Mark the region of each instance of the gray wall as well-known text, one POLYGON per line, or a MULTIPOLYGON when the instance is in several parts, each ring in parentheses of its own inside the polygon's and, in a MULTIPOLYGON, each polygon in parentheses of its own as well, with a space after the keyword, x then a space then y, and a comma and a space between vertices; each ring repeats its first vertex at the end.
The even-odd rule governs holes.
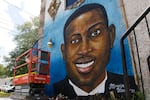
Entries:
MULTIPOLYGON (((137 38, 137 41, 139 52, 140 61, 141 65, 141 69, 143 80, 144 91, 146 96, 146 100, 150 100, 150 73, 148 68, 147 59, 148 55, 150 55, 150 39, 148 35, 148 31, 147 31, 145 22, 143 20, 136 28, 135 30, 137 38)), ((122 0, 124 5, 123 5, 125 9, 126 19, 126 27, 130 27, 136 20, 145 10, 147 8, 150 6, 150 0, 122 0)), ((134 67, 134 71, 136 80, 137 80, 137 84, 141 87, 142 87, 141 80, 141 76, 140 72, 139 65, 137 58, 137 53, 136 53, 134 37, 133 33, 132 34, 129 38, 130 41, 131 51, 133 51, 132 54, 132 63, 134 67)), ((149 25, 149 29, 150 27, 150 12, 147 17, 149 25)), ((142 88, 141 89, 142 91, 142 88)))

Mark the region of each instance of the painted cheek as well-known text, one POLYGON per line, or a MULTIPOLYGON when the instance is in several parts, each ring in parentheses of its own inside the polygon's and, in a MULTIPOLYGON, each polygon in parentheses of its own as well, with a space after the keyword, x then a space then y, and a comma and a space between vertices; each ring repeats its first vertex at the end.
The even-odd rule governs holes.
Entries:
POLYGON ((78 52, 80 49, 79 45, 80 46, 79 44, 77 45, 78 44, 70 46, 69 50, 71 51, 71 54, 73 57, 78 54, 78 52))

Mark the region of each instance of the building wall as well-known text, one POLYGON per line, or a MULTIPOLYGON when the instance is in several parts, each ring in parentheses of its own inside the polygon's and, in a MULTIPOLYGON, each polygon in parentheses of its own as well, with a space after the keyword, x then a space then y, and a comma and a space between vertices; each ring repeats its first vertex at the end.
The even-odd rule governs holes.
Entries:
MULTIPOLYGON (((44 9, 42 10, 41 8, 41 15, 40 19, 42 24, 41 25, 39 34, 42 39, 41 48, 45 50, 47 50, 51 52, 51 62, 50 71, 51 79, 51 83, 47 88, 47 93, 51 93, 48 95, 51 95, 52 89, 53 91, 52 84, 64 78, 66 74, 65 66, 60 49, 61 42, 62 44, 63 42, 63 37, 62 32, 63 34, 63 28, 60 26, 64 26, 65 20, 69 17, 67 16, 75 10, 66 10, 63 5, 65 0, 60 0, 61 4, 54 19, 50 17, 48 13, 48 9, 52 0, 41 0, 42 4, 46 5, 40 7, 44 9), (52 39, 53 44, 52 48, 47 48, 47 42, 52 39)), ((101 3, 105 5, 111 17, 109 18, 111 19, 110 23, 114 23, 118 26, 117 33, 121 33, 117 36, 118 42, 115 50, 118 50, 113 53, 115 58, 113 59, 116 61, 112 61, 113 63, 111 64, 108 66, 108 70, 115 72, 119 74, 123 74, 122 68, 121 55, 119 55, 115 56, 116 53, 120 53, 119 41, 122 35, 128 27, 132 25, 134 22, 141 14, 147 7, 149 4, 150 6, 150 1, 148 0, 143 0, 141 3, 141 0, 108 0, 104 1, 94 0, 96 1, 85 0, 84 4, 94 2, 101 3), (117 10, 115 11, 113 13, 113 10, 117 10), (113 69, 113 66, 117 66, 115 67, 113 69), (114 62, 118 62, 116 63, 115 64, 114 62), (124 22, 121 21, 124 20, 124 22), (122 8, 122 13, 121 11, 122 8)), ((150 55, 149 39, 146 33, 144 36, 140 34, 138 37, 139 44, 141 49, 140 50, 140 58, 142 62, 142 66, 146 66, 146 67, 142 67, 142 70, 144 78, 144 86, 147 98, 150 98, 147 94, 150 94, 149 85, 150 80, 148 79, 149 75, 148 67, 147 67, 146 58, 149 53, 150 55), (144 50, 143 52, 143 48, 147 48, 144 50), (143 43, 142 39, 143 40, 145 41, 143 43), (144 45, 140 44, 144 43, 144 45)), ((133 55, 135 56, 132 61, 132 66, 138 66, 138 62, 136 58, 135 46, 131 35, 130 39, 130 43, 131 51, 134 50, 133 55), (134 61, 137 63, 133 63, 134 61)), ((130 62, 128 62, 130 66, 128 69, 129 69, 129 74, 132 75, 132 71, 131 67, 130 62)), ((142 29, 140 26, 137 30, 139 31, 137 33, 142 31, 140 30, 142 30, 144 26, 142 24, 142 29)), ((136 67, 138 73, 137 76, 140 76, 138 67, 137 69, 136 67)), ((134 73, 136 72, 134 67, 134 73)), ((141 83, 138 84, 141 86, 141 83)), ((131 60, 130 58, 129 56, 129 60, 131 60)))
MULTIPOLYGON (((134 37, 133 33, 131 34, 129 40, 130 38, 130 45, 132 53, 132 63, 134 67, 134 71, 136 78, 137 82, 141 88, 142 91, 142 84, 141 82, 143 77, 143 83, 144 91, 146 96, 146 100, 149 100, 150 96, 150 78, 150 72, 148 67, 147 58, 150 54, 150 37, 148 36, 148 32, 146 28, 146 23, 145 25, 144 19, 136 28, 135 30, 136 34, 137 42, 139 53, 140 62, 141 70, 141 74, 140 72, 139 63, 137 58, 137 54, 135 44, 134 37), (142 79, 141 77, 142 75, 142 79)), ((125 9, 126 16, 126 27, 130 27, 136 20, 145 10, 147 8, 150 6, 150 0, 132 0, 122 0, 124 5, 123 5, 125 9)), ((147 16, 149 27, 150 29, 150 12, 147 16)))
POLYGON ((10 78, 0 78, 0 86, 3 85, 12 85, 12 77, 10 78))
MULTIPOLYGON (((65 0, 60 0, 61 2, 56 15, 49 10, 50 6, 54 0, 46 0, 45 8, 45 12, 43 34, 41 49, 47 50, 51 52, 51 64, 50 69, 51 83, 49 87, 48 85, 48 92, 51 93, 52 93, 53 84, 58 81, 64 78, 66 75, 65 63, 64 63, 61 52, 60 47, 63 42, 63 27, 65 22, 71 13, 76 9, 80 7, 81 6, 78 6, 74 8, 65 8, 65 0), (45 45, 50 39, 53 43, 53 45, 51 48, 47 48, 47 46, 45 45)), ((122 67, 122 63, 120 46, 120 42, 119 42, 121 37, 125 31, 125 27, 124 18, 122 15, 122 13, 119 0, 109 0, 105 1, 93 0, 95 1, 88 0, 84 0, 84 2, 80 5, 83 5, 89 3, 99 3, 103 5, 106 8, 109 20, 109 24, 114 24, 116 27, 116 37, 114 45, 111 51, 111 56, 109 64, 107 66, 107 70, 118 74, 123 74, 122 67)), ((128 71, 130 75, 133 75, 132 67, 131 62, 128 62, 129 68, 128 66, 129 71, 128 71)), ((128 44, 126 44, 126 45, 128 49, 128 44)), ((129 56, 127 57, 130 58, 129 56)), ((129 52, 127 53, 129 54, 129 52)))

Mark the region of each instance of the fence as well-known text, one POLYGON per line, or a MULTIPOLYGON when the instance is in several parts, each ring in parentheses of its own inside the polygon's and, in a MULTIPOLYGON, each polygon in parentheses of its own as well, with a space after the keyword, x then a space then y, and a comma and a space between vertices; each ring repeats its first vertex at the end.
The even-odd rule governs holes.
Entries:
MULTIPOLYGON (((137 60, 139 68, 140 77, 141 81, 141 85, 143 94, 145 94, 144 91, 143 77, 141 67, 141 60, 139 54, 139 46, 137 42, 137 35, 135 30, 136 28, 139 24, 141 21, 143 24, 143 20, 146 25, 146 27, 142 28, 142 30, 146 30, 146 35, 148 32, 148 39, 150 39, 150 30, 148 22, 149 21, 148 18, 149 18, 148 15, 150 11, 150 7, 148 7, 144 12, 135 22, 129 29, 125 32, 120 41, 122 56, 123 69, 124 75, 124 81, 126 93, 126 100, 130 99, 129 87, 128 84, 129 86, 128 81, 128 74, 126 57, 125 48, 125 44, 124 44, 126 39, 130 36, 129 35, 133 33, 133 37, 131 38, 134 38, 135 47, 136 51, 136 58, 134 58, 131 60, 135 59, 137 60)), ((148 68, 150 72, 150 54, 148 54, 146 58, 147 58, 147 64, 149 68, 148 68)))

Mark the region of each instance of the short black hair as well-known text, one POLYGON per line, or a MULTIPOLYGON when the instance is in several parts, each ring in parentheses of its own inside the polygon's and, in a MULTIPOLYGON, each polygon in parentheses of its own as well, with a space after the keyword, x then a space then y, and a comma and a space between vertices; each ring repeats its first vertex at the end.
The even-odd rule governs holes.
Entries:
POLYGON ((71 22, 73 20, 77 17, 81 15, 82 14, 94 9, 99 9, 103 12, 104 18, 106 22, 107 27, 108 25, 108 19, 106 11, 103 5, 96 3, 89 3, 91 4, 86 4, 81 7, 74 12, 67 20, 64 26, 64 32, 63 30, 64 34, 64 39, 65 37, 65 32, 67 27, 71 22))

